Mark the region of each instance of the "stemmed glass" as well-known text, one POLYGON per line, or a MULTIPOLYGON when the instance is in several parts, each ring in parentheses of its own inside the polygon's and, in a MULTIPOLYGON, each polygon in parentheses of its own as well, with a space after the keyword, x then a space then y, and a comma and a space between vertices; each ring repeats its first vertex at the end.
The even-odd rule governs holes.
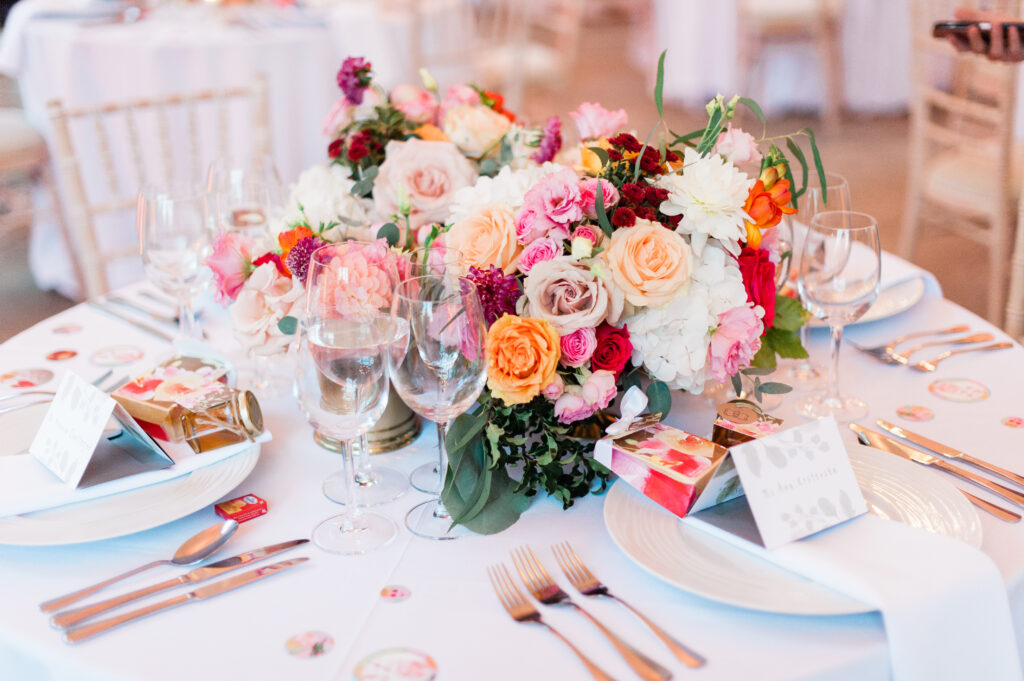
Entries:
POLYGON ((347 503, 345 512, 321 522, 313 531, 312 540, 323 550, 347 554, 365 553, 386 545, 398 534, 395 523, 383 515, 361 511, 357 501, 351 441, 369 430, 385 411, 389 394, 388 353, 394 338, 391 317, 380 309, 390 292, 387 288, 394 280, 389 277, 381 278, 367 272, 364 260, 345 254, 340 246, 329 245, 314 251, 307 276, 305 333, 298 352, 296 377, 300 405, 307 419, 317 430, 338 440, 346 469, 327 480, 343 485, 347 503))
POLYGON ((831 332, 830 361, 827 390, 810 395, 798 408, 799 413, 810 418, 834 417, 839 423, 856 420, 868 414, 868 407, 862 400, 841 395, 838 386, 838 368, 843 325, 856 321, 864 314, 877 297, 880 285, 880 241, 875 219, 867 214, 850 211, 824 211, 816 215, 811 221, 804 239, 798 282, 801 298, 814 315, 828 324, 831 332))
POLYGON ((208 279, 208 271, 202 264, 211 251, 211 232, 208 225, 202 188, 199 184, 185 182, 163 186, 146 186, 139 192, 137 204, 137 226, 140 243, 140 250, 147 277, 152 283, 178 301, 179 328, 175 344, 199 338, 199 330, 195 320, 193 300, 202 290, 208 279))
MULTIPOLYGON (((789 227, 793 258, 797 259, 802 252, 803 237, 815 215, 826 210, 841 210, 848 211, 852 209, 849 185, 844 176, 826 171, 824 187, 826 191, 822 192, 822 185, 816 176, 811 180, 801 204, 798 217, 807 220, 803 224, 797 225, 790 222, 789 227)), ((787 380, 800 390, 819 386, 826 372, 822 366, 812 361, 809 356, 791 367, 787 373, 787 380)), ((800 328, 800 342, 805 349, 809 349, 809 323, 800 328)), ((800 300, 806 307, 808 301, 800 300)))
POLYGON ((424 538, 444 540, 460 537, 460 529, 451 528, 451 517, 440 497, 448 467, 445 439, 448 423, 475 404, 486 382, 486 363, 484 345, 486 329, 482 308, 476 288, 472 283, 448 273, 410 278, 397 287, 392 308, 392 317, 396 337, 404 340, 395 344, 388 358, 394 388, 407 404, 421 416, 436 423, 439 437, 438 497, 413 507, 406 516, 406 526, 412 533, 424 538))
POLYGON ((281 179, 270 156, 256 156, 245 161, 234 159, 219 159, 211 164, 207 172, 206 193, 210 216, 219 231, 241 232, 259 237, 266 232, 273 212, 282 209, 284 200, 281 179))

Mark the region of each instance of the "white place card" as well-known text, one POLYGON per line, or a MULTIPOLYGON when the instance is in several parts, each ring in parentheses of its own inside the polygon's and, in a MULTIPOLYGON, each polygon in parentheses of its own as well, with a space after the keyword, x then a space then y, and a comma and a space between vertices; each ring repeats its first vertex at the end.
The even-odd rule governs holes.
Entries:
POLYGON ((71 372, 67 371, 29 449, 29 453, 70 487, 77 487, 93 455, 116 404, 110 396, 71 372))
POLYGON ((770 549, 815 533, 867 512, 867 508, 850 463, 836 422, 830 417, 731 447, 730 451, 764 546, 770 549))

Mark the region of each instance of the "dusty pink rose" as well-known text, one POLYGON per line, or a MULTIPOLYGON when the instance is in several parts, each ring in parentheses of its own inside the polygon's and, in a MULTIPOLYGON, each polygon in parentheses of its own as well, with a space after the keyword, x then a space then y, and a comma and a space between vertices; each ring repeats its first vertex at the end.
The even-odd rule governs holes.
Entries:
POLYGON ((579 386, 568 386, 560 397, 555 401, 554 412, 557 419, 564 424, 569 424, 590 417, 594 412, 593 407, 586 402, 579 386))
MULTIPOLYGON (((582 219, 582 198, 578 178, 571 169, 566 168, 557 172, 546 175, 525 194, 523 206, 530 206, 554 225, 563 227, 582 219)), ((564 239, 569 233, 565 230, 564 239)))
POLYGON ((583 213, 587 218, 597 219, 596 206, 596 193, 599 182, 602 189, 604 208, 609 217, 612 213, 612 207, 618 203, 620 199, 619 192, 611 182, 594 178, 588 178, 580 182, 581 205, 583 213))
POLYGON ((539 204, 531 204, 527 203, 520 207, 515 216, 515 228, 517 241, 522 244, 528 244, 544 236, 555 225, 545 217, 539 204))
POLYGON ((405 114, 407 118, 417 123, 427 123, 433 121, 437 110, 437 103, 432 94, 424 90, 408 84, 399 84, 391 91, 390 100, 393 105, 405 114))
POLYGON ((330 278, 334 285, 318 287, 321 297, 319 303, 323 309, 332 309, 341 317, 361 319, 374 317, 381 309, 389 307, 398 276, 396 258, 382 238, 367 245, 351 241, 321 249, 314 254, 314 261, 328 263, 321 276, 330 278))
POLYGON ((559 256, 550 260, 536 263, 523 283, 527 301, 523 312, 528 316, 548 320, 562 336, 582 328, 595 328, 604 320, 614 325, 623 312, 624 295, 606 279, 598 278, 587 264, 576 260, 570 256, 559 256))
POLYGON ((449 205, 456 190, 472 185, 476 178, 476 172, 468 161, 453 144, 447 142, 410 139, 405 141, 389 141, 385 149, 386 159, 380 166, 378 174, 374 182, 374 205, 379 214, 389 216, 398 213, 399 195, 404 192, 411 206, 410 221, 414 230, 425 224, 444 222, 448 216, 449 205))
POLYGON ((576 124, 581 140, 591 140, 611 136, 625 126, 628 121, 628 116, 625 110, 609 111, 598 103, 584 102, 577 109, 569 114, 576 124))
POLYGON ((562 336, 560 340, 561 346, 561 363, 566 366, 573 367, 580 367, 589 361, 595 350, 597 345, 595 330, 589 327, 585 327, 576 330, 569 334, 562 336))
POLYGON ((235 299, 245 282, 248 272, 252 269, 251 242, 246 236, 235 232, 221 232, 213 243, 213 252, 204 262, 212 270, 216 288, 216 298, 221 304, 226 305, 235 299))
POLYGON ((441 109, 442 115, 449 110, 459 106, 475 106, 481 103, 480 97, 476 90, 467 85, 461 84, 450 87, 443 99, 441 103, 441 109))
POLYGON ((733 128, 731 122, 725 131, 721 132, 712 153, 717 153, 734 164, 739 165, 750 163, 760 162, 761 154, 758 149, 756 140, 753 136, 739 128, 733 128))
POLYGON ((562 249, 560 244, 552 239, 544 237, 535 240, 525 247, 521 253, 517 264, 519 271, 526 275, 537 263, 549 260, 561 254, 562 249))
POLYGON ((277 324, 284 316, 299 316, 304 292, 302 285, 292 278, 280 275, 274 263, 267 263, 258 267, 245 282, 234 303, 229 309, 235 336, 246 351, 252 351, 259 355, 269 355, 276 354, 294 340, 295 336, 282 333, 277 324))
POLYGON ((753 309, 745 304, 731 309, 718 316, 719 326, 712 334, 709 349, 709 366, 712 376, 719 381, 726 381, 744 366, 748 365, 761 346, 760 337, 763 331, 763 324, 753 309))
POLYGON ((586 380, 582 388, 582 394, 585 400, 595 411, 607 408, 616 395, 615 373, 607 370, 597 370, 586 380))
POLYGON ((555 401, 563 394, 565 387, 564 381, 560 375, 556 373, 552 381, 549 385, 542 389, 541 394, 550 401, 555 401))

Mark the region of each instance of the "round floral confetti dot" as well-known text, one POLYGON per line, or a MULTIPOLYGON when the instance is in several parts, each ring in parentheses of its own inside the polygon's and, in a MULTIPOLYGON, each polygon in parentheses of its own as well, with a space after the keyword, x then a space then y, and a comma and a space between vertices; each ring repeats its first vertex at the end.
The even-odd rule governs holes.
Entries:
POLYGON ((58 326, 53 329, 53 333, 60 334, 71 334, 76 333, 82 330, 82 326, 79 324, 73 323, 69 323, 58 326))
POLYGON ((381 589, 380 594, 381 598, 386 601, 395 603, 407 600, 411 595, 411 590, 407 587, 400 585, 389 585, 381 589))
POLYGON ((930 409, 926 407, 918 405, 905 405, 900 407, 896 411, 898 416, 906 420, 915 421, 928 421, 934 418, 934 412, 930 409))
POLYGON ((986 399, 991 395, 988 388, 975 380, 962 378, 954 378, 952 379, 944 379, 935 381, 929 385, 929 390, 933 395, 949 401, 965 403, 978 402, 986 399))
POLYGON ((45 384, 53 378, 54 373, 46 369, 33 368, 11 371, 0 375, 0 385, 15 388, 27 388, 36 387, 45 384))
POLYGON ((92 363, 101 366, 117 366, 131 363, 141 358, 144 353, 142 349, 136 346, 130 345, 115 345, 102 348, 93 353, 91 359, 92 363))
POLYGON ((309 658, 317 657, 330 651, 334 645, 334 639, 327 633, 320 631, 308 631, 303 633, 293 636, 286 641, 285 646, 288 653, 296 657, 309 658))
POLYGON ((353 672, 355 678, 359 681, 432 681, 437 675, 437 663, 425 653, 409 648, 390 648, 375 652, 362 659, 356 666, 353 672))
POLYGON ((1002 419, 1001 423, 1008 427, 1017 429, 1024 428, 1024 417, 1014 416, 1010 417, 1006 417, 1002 419))
POLYGON ((57 350, 46 355, 46 359, 52 361, 59 361, 68 360, 78 355, 77 351, 71 350, 57 350))

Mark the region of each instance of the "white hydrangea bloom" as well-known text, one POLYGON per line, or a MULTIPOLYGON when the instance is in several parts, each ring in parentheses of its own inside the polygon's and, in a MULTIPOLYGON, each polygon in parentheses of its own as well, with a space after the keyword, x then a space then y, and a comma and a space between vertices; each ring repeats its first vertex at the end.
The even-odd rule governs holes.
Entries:
POLYGON ((515 170, 507 166, 503 167, 495 177, 480 176, 473 186, 461 188, 455 192, 450 211, 449 223, 457 222, 491 205, 502 204, 509 206, 513 212, 522 206, 526 192, 547 175, 564 169, 565 166, 549 162, 542 165, 515 170))
POLYGON ((295 222, 303 219, 299 208, 301 204, 310 226, 315 229, 322 223, 351 221, 361 223, 367 223, 373 221, 370 201, 354 196, 351 190, 355 183, 351 178, 351 172, 346 166, 317 164, 302 172, 296 183, 291 185, 291 191, 284 213, 283 220, 279 223, 280 229, 287 229, 287 223, 295 222))
POLYGON ((660 211, 667 215, 684 215, 677 228, 678 233, 690 236, 692 248, 697 255, 701 255, 709 238, 718 239, 731 254, 738 255, 740 251, 740 241, 746 237, 745 224, 749 219, 743 208, 754 181, 718 153, 702 158, 694 149, 686 148, 682 172, 663 175, 654 184, 669 191, 668 199, 660 203, 660 211))

